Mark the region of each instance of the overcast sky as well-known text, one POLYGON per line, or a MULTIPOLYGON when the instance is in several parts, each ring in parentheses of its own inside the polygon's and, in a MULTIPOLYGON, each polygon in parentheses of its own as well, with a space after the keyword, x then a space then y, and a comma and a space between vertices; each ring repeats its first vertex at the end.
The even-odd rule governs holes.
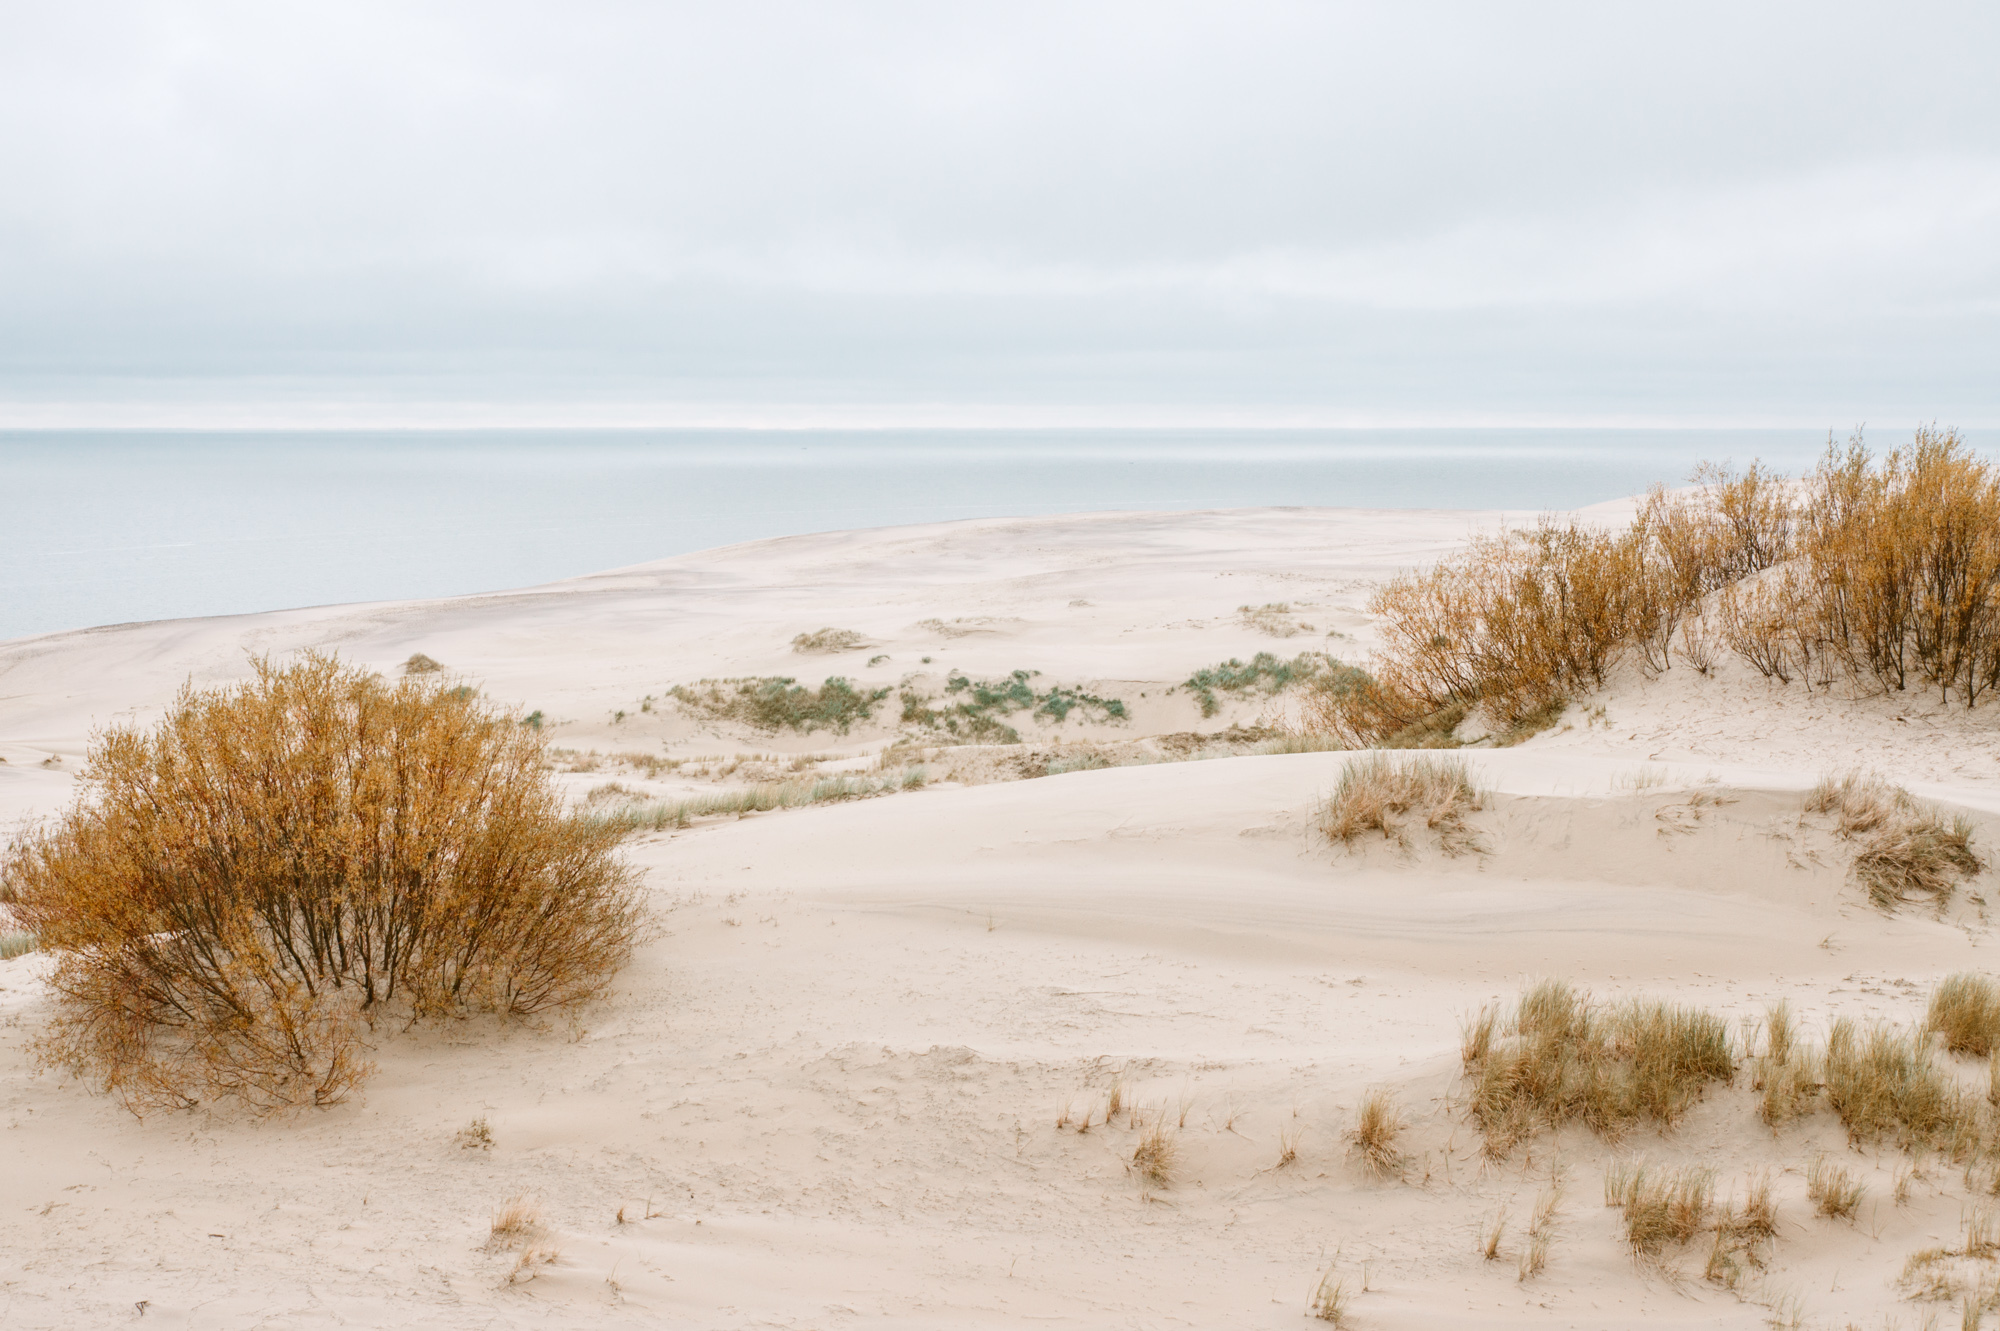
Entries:
POLYGON ((1261 4, 861 4, 371 3, 49 4, 0 0, 0 425, 126 421, 795 421, 1474 423, 2000 424, 2000 5, 1899 3, 1261 4))

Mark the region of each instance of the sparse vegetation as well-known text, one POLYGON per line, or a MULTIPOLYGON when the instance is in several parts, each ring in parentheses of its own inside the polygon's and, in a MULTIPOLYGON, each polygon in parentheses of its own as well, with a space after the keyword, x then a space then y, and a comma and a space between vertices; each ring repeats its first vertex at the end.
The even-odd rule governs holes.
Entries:
POLYGON ((457 1145, 463 1149, 492 1150, 494 1142, 487 1119, 482 1116, 472 1120, 456 1134, 455 1140, 457 1145))
POLYGON ((2000 1045, 2000 986, 1985 976, 1973 973, 1957 973, 1945 979, 1931 997, 1923 1029, 1940 1036, 1947 1052, 1989 1058, 2000 1045))
POLYGON ((1474 1039, 1464 1045, 1472 1087, 1469 1108, 1491 1155, 1503 1155, 1536 1131, 1578 1121, 1613 1139, 1639 1120, 1671 1127, 1699 1099, 1709 1083, 1732 1079, 1734 1066, 1727 1026, 1720 1017, 1697 1008, 1636 1000, 1613 1006, 1601 1005, 1561 981, 1545 981, 1525 992, 1504 1035, 1488 1030, 1481 1054, 1474 1039))
POLYGON ((799 634, 791 640, 792 651, 801 654, 836 654, 859 649, 868 645, 864 636, 855 631, 828 627, 812 632, 799 634))
POLYGON ((1971 848, 1972 828, 1969 820, 1960 815, 1947 822, 1940 811, 1911 797, 1907 791, 1876 778, 1856 773, 1822 780, 1805 798, 1806 812, 1834 815, 1837 833, 1856 845, 1854 872, 1876 905, 1887 910, 1908 899, 1925 898, 1941 906, 1949 901, 1961 880, 1981 871, 1985 864, 1971 848))
POLYGON ((701 681, 694 685, 676 685, 668 693, 693 713, 715 719, 732 721, 766 732, 789 730, 805 733, 828 729, 844 734, 857 722, 872 719, 874 708, 891 694, 892 688, 857 688, 844 677, 828 677, 818 689, 807 689, 791 677, 773 676, 701 681))
POLYGON ((1751 1089, 1760 1092, 1759 1113, 1763 1122, 1774 1130, 1808 1113, 1821 1089, 1819 1061, 1813 1051, 1797 1042, 1787 1001, 1782 1001, 1765 1012, 1766 1054, 1756 1059, 1751 1089))
POLYGON ((1740 473, 1704 464, 1690 493, 1654 488, 1630 527, 1616 533, 1551 516, 1530 529, 1477 537, 1460 555, 1385 583, 1370 601, 1386 643, 1365 681, 1349 681, 1317 698, 1311 720, 1356 747, 1371 745, 1455 704, 1480 705, 1501 724, 1515 723, 1556 700, 1601 686, 1610 667, 1632 652, 1649 673, 1668 669, 1677 655, 1703 674, 1711 673, 1718 639, 1768 679, 1827 687, 1837 678, 1890 693, 1921 685, 1971 706, 2000 683, 2000 474, 1954 431, 1923 427, 1908 446, 1877 460, 1858 438, 1828 448, 1817 469, 1798 486, 1754 463, 1740 473))
POLYGON ((412 654, 403 664, 403 672, 407 675, 414 675, 441 672, 444 668, 441 663, 421 652, 412 654))
POLYGON ((290 666, 257 660, 253 680, 234 689, 184 690, 153 731, 114 726, 93 740, 87 794, 63 816, 17 841, 0 875, 13 914, 53 956, 54 1021, 38 1045, 43 1058, 119 1094, 136 1111, 231 1097, 258 1109, 337 1102, 366 1075, 360 1023, 392 1013, 405 1022, 480 1009, 518 1015, 575 1007, 598 995, 629 953, 640 927, 635 875, 614 857, 619 832, 564 813, 534 732, 423 675, 392 682, 310 652, 290 666))
POLYGON ((1462 759, 1434 758, 1395 759, 1383 754, 1369 754, 1347 762, 1333 793, 1317 813, 1320 829, 1327 838, 1344 846, 1373 831, 1400 848, 1410 846, 1410 824, 1420 823, 1446 853, 1455 855, 1479 849, 1480 843, 1466 816, 1485 807, 1485 797, 1472 780, 1469 767, 1462 759))
POLYGON ((1165 1114, 1164 1109, 1142 1135, 1134 1151, 1131 1166, 1151 1186, 1166 1187, 1171 1183, 1179 1158, 1179 1148, 1177 1138, 1169 1132, 1165 1114))
POLYGON ((1349 1302, 1350 1297, 1343 1280, 1336 1279, 1334 1271, 1330 1268, 1322 1277, 1309 1304, 1309 1313, 1315 1319, 1325 1322, 1342 1331, 1351 1325, 1349 1302))
POLYGON ((923 788, 929 779, 925 767, 912 766, 880 775, 846 774, 767 783, 681 800, 649 803, 630 801, 584 815, 593 822, 627 832, 689 827, 698 818, 729 816, 859 799, 923 788))
POLYGON ((7 960, 35 951, 37 946, 37 941, 33 933, 21 932, 0 933, 0 960, 7 960))
POLYGON ((902 721, 976 744, 1019 744, 1020 733, 1002 719, 1017 712, 1026 712, 1035 719, 1061 724, 1075 711, 1098 723, 1125 721, 1129 712, 1121 699, 1105 698, 1071 687, 1057 686, 1038 691, 1032 682, 1040 672, 1017 670, 1001 680, 974 680, 962 674, 948 675, 943 703, 906 685, 901 692, 902 721))
POLYGON ((1606 1174, 1606 1204, 1623 1208, 1627 1242, 1636 1256, 1659 1257, 1668 1247, 1686 1245, 1707 1228, 1713 1197, 1714 1173, 1712 1169, 1694 1166, 1671 1169, 1629 1163, 1616 1166, 1606 1174))
POLYGON ((1238 607, 1238 615, 1245 625, 1271 637, 1290 638, 1302 633, 1314 631, 1314 626, 1297 619, 1290 603, 1278 602, 1254 606, 1246 604, 1238 607))
POLYGON ((1358 1109, 1354 1128, 1347 1135, 1354 1152, 1359 1155, 1365 1167, 1379 1177, 1401 1176, 1407 1160, 1396 1144, 1406 1125, 1392 1093, 1380 1088, 1365 1093, 1358 1109))
POLYGON ((1307 652, 1287 660, 1260 651, 1247 664, 1236 658, 1194 672, 1182 685, 1195 696, 1204 717, 1213 717, 1221 706, 1217 693, 1238 694, 1254 690, 1266 696, 1272 696, 1314 676, 1324 669, 1346 669, 1322 653, 1307 652))
POLYGON ((1564 1190, 1562 1182, 1558 1176, 1538 1196, 1531 1214, 1527 1247, 1522 1251, 1518 1264, 1518 1280, 1525 1282, 1539 1276, 1546 1267, 1549 1253, 1560 1216, 1564 1190))
POLYGON ((1817 1214, 1826 1218, 1853 1219, 1866 1187, 1844 1167, 1834 1164, 1829 1156, 1822 1154, 1814 1158, 1807 1175, 1808 1194, 1817 1214))

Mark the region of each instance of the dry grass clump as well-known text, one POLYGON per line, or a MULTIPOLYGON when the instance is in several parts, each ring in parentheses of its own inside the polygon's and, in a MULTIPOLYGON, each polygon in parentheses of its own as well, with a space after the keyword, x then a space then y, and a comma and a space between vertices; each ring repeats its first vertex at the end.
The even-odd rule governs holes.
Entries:
POLYGON ((572 1007, 598 995, 632 949, 641 921, 635 875, 614 856, 620 832, 568 815, 544 765, 539 737, 502 713, 420 675, 393 682, 309 653, 289 667, 258 660, 253 681, 230 689, 184 690, 155 729, 111 728, 93 742, 85 796, 64 816, 25 835, 12 849, 0 878, 13 912, 54 956, 55 1021, 40 1042, 41 1057, 119 1093, 135 1111, 230 1096, 258 1109, 338 1102, 366 1073, 359 1028, 387 1011, 406 1021, 476 1010, 519 1015, 572 1007))
POLYGON ((1163 1109, 1151 1126, 1142 1135, 1132 1156, 1132 1167, 1148 1184, 1164 1188, 1170 1184, 1179 1161, 1179 1146, 1177 1138, 1169 1132, 1165 1114, 1163 1109))
POLYGON ((1539 1275, 1545 1270, 1559 1218, 1564 1191, 1562 1181, 1558 1177, 1539 1194, 1531 1213, 1527 1245, 1521 1254, 1517 1265, 1518 1281, 1525 1282, 1539 1275))
POLYGON ((1960 1160, 1975 1147, 1979 1129, 1979 1110, 1976 1100, 1934 1065, 1930 1035, 1875 1023, 1863 1031, 1850 1018, 1839 1018, 1830 1028, 1824 1059, 1825 1096, 1855 1143, 1893 1134, 1904 1147, 1936 1150, 1960 1160))
POLYGON ((1805 798, 1806 812, 1834 815, 1838 834, 1857 845, 1854 870, 1875 904, 1887 910, 1902 901, 1925 897, 1940 905, 1948 902, 1962 879, 1982 871, 1984 863, 1971 847, 1972 827, 1967 818, 1957 815, 1947 823, 1939 809, 1912 798, 1907 791, 1871 776, 1852 772, 1840 778, 1824 778, 1805 798))
POLYGON ((1396 1149, 1396 1141, 1407 1126, 1392 1092, 1376 1088, 1365 1094, 1359 1106, 1355 1127, 1346 1135, 1354 1152, 1359 1154, 1365 1166, 1378 1177, 1401 1176, 1406 1165, 1406 1157, 1396 1149))
POLYGON ((507 1284, 521 1283, 535 1278, 537 1265, 553 1264, 561 1255, 546 1224, 539 1204, 525 1193, 509 1200, 492 1216, 488 1246, 490 1250, 517 1251, 517 1257, 505 1278, 507 1284))
POLYGON ((1700 1167, 1665 1169, 1629 1164, 1616 1165, 1605 1177, 1606 1206, 1623 1207, 1627 1243, 1636 1255, 1658 1258, 1668 1247, 1684 1245, 1699 1235, 1708 1225, 1713 1196, 1714 1170, 1700 1167))
POLYGON ((1320 829, 1330 840, 1346 844, 1371 831, 1402 848, 1410 845, 1409 824, 1419 821, 1447 854, 1455 855, 1479 849, 1479 840, 1465 815, 1485 808, 1485 796, 1472 781, 1469 766, 1461 759, 1421 757, 1402 761, 1375 753, 1346 763, 1334 792, 1319 811, 1320 829))
POLYGON ((1957 973, 1944 980, 1931 998, 1923 1028, 1940 1036, 1947 1052, 1988 1058, 2000 1045, 2000 987, 1987 977, 1973 973, 1957 973))
POLYGON ((1821 1089, 1820 1060, 1814 1051, 1797 1041, 1787 1001, 1768 1008, 1765 1017, 1766 1053, 1755 1060, 1752 1076, 1752 1089, 1760 1093, 1759 1116, 1773 1130, 1810 1112, 1821 1089))
POLYGON ((1608 1137, 1616 1137, 1638 1120, 1671 1127, 1700 1097, 1709 1083, 1733 1078, 1734 1062, 1727 1026, 1720 1017, 1700 1009, 1649 1001, 1602 1006, 1562 981, 1545 981, 1525 993, 1503 1035, 1497 1028, 1497 1016, 1476 1019, 1462 1047, 1473 1084, 1469 1107, 1490 1155, 1500 1155, 1541 1129, 1579 1121, 1608 1137))
POLYGON ((441 663, 421 652, 412 654, 403 664, 403 672, 407 675, 414 675, 441 672, 444 668, 441 663))
POLYGON ((0 960, 7 960, 36 950, 37 940, 32 933, 20 932, 0 933, 0 960))
POLYGON ((1943 1301, 1962 1298, 1963 1326, 1977 1329, 1982 1313, 2000 1306, 2000 1281, 1996 1281, 1991 1264, 2000 1253, 2000 1221, 1988 1207, 1973 1207, 1964 1218, 1962 1243, 1956 1248, 1934 1246, 1911 1253, 1895 1283, 1912 1301, 1943 1301))
POLYGON ((482 1150, 491 1150, 495 1144, 488 1121, 483 1115, 469 1121, 455 1136, 455 1142, 461 1149, 482 1150))
POLYGON ((1343 1330, 1351 1325, 1350 1296, 1343 1280, 1337 1280, 1333 1270, 1329 1269, 1322 1277, 1308 1305, 1309 1316, 1343 1330))
POLYGON ((836 654, 862 648, 868 645, 864 636, 856 631, 827 627, 816 631, 797 635, 791 641, 792 651, 801 654, 836 654))
POLYGON ((1743 1203, 1739 1208, 1733 1200, 1722 1208, 1714 1223, 1714 1235, 1703 1278, 1731 1289, 1737 1288, 1747 1269, 1763 1269, 1777 1233, 1777 1212, 1768 1173, 1750 1178, 1743 1203))
POLYGON ((1816 1157, 1808 1169, 1808 1196, 1820 1216, 1828 1218, 1853 1219, 1866 1186, 1854 1177, 1845 1167, 1835 1165, 1829 1156, 1822 1154, 1816 1157))

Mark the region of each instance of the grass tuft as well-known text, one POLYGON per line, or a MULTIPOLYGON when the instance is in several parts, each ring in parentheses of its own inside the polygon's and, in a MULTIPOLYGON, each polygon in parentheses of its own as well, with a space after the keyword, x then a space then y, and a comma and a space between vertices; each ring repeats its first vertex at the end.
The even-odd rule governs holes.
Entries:
POLYGON ((1176 1137, 1169 1132, 1165 1113, 1163 1108, 1160 1114, 1142 1135, 1134 1151, 1132 1162, 1133 1167, 1149 1184, 1159 1187, 1169 1186, 1179 1161, 1179 1146, 1176 1137))
POLYGON ((1825 1218, 1853 1219, 1866 1187, 1844 1167, 1834 1164, 1829 1156, 1822 1154, 1816 1157, 1807 1170, 1808 1196, 1814 1205, 1816 1213, 1825 1218))
POLYGON ((1658 1169, 1645 1165, 1622 1164, 1614 1167, 1606 1176, 1606 1205, 1623 1207, 1627 1244, 1637 1256, 1658 1257, 1669 1247, 1687 1244, 1706 1228, 1713 1199, 1714 1171, 1693 1166, 1676 1169, 1658 1169))
POLYGON ((864 636, 854 631, 828 627, 812 632, 799 634, 791 640, 792 651, 801 654, 836 654, 862 648, 868 644, 864 636))
POLYGON ((1455 855, 1481 849, 1479 838, 1466 820, 1466 815, 1485 808, 1485 796, 1473 783, 1468 765, 1461 759, 1424 757, 1402 760, 1376 753, 1347 762, 1333 794, 1318 811, 1320 829, 1328 839, 1348 846, 1370 831, 1403 848, 1410 844, 1409 825, 1419 823, 1436 838, 1445 853, 1455 855))
POLYGON ((1698 1100, 1709 1083, 1733 1078, 1734 1062, 1727 1026, 1720 1017, 1701 1009, 1646 1001, 1603 1006, 1561 981, 1545 981, 1524 993, 1505 1035, 1490 1035, 1484 1055, 1470 1060, 1470 1110, 1485 1139, 1487 1154, 1499 1157, 1539 1130, 1578 1121, 1611 1139, 1639 1120, 1670 1127, 1698 1100))
POLYGON ((2000 1045, 2000 987, 1987 977, 1973 973, 1957 973, 1943 981, 1931 999, 1923 1029, 1939 1035, 1947 1052, 1988 1058, 2000 1045))
POLYGON ((1942 812, 1879 778, 1852 772, 1840 779, 1825 778, 1806 796, 1806 811, 1834 815, 1838 834, 1856 845, 1854 872, 1876 906, 1889 910, 1901 902, 1925 897, 1941 907, 1950 900, 1960 880, 1982 871, 1984 863, 1971 847, 1972 827, 1967 818, 1958 815, 1947 821, 1942 812))
POLYGON ((1839 1018, 1829 1031, 1823 1073, 1826 1098, 1856 1144, 1893 1133, 1906 1148, 1936 1150, 1960 1160, 1975 1146, 1980 1118, 1977 1100, 1934 1064, 1930 1036, 1877 1023, 1861 1029, 1849 1018, 1839 1018))
POLYGON ((1359 1105, 1355 1127, 1347 1134, 1353 1150, 1359 1154, 1365 1166, 1378 1177, 1401 1177, 1407 1163, 1406 1157, 1396 1148, 1396 1141, 1407 1126, 1391 1092, 1381 1089, 1367 1091, 1359 1105))

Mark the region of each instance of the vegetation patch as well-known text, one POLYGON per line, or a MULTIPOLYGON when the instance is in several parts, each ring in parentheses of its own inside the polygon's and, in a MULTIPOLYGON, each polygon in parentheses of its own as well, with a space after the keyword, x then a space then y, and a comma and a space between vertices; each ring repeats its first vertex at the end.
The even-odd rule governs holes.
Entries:
POLYGON ((1400 760, 1373 753, 1346 763, 1334 792, 1319 811, 1319 826, 1327 839, 1346 845, 1373 831, 1399 847, 1409 847, 1411 826, 1419 823, 1449 855, 1480 849, 1478 838, 1465 816, 1484 807, 1484 795, 1471 780, 1470 771, 1463 759, 1423 758, 1400 760))
POLYGON ((1930 1035, 1877 1023, 1861 1029, 1851 1018, 1839 1018, 1830 1027, 1822 1066, 1825 1098, 1855 1143, 1892 1135, 1906 1148, 1936 1151, 1960 1160, 1977 1147, 1981 1114, 1977 1100, 1935 1064, 1930 1035))
POLYGON ((894 691, 889 688, 858 688, 844 677, 828 677, 818 689, 807 689, 791 677, 772 676, 701 681, 694 685, 677 685, 668 692, 690 711, 716 719, 733 721, 767 732, 790 730, 804 733, 827 729, 845 734, 855 722, 871 720, 874 708, 894 691))
POLYGON ((1971 848, 1972 830, 1970 820, 1961 815, 1947 820, 1938 809, 1913 798, 1907 791, 1874 777, 1853 773, 1838 779, 1824 779, 1806 796, 1806 812, 1834 815, 1837 833, 1857 846, 1853 870, 1875 904, 1885 910, 1907 900, 1926 898, 1941 907, 1949 901, 1960 881, 1983 870, 1985 864, 1971 848))
POLYGON ((742 789, 676 801, 647 802, 630 798, 630 793, 614 786, 606 799, 593 801, 601 806, 623 796, 628 802, 587 815, 596 823, 623 832, 689 827, 698 818, 745 814, 851 800, 922 788, 928 781, 927 771, 919 765, 882 775, 853 774, 764 783, 742 789))
POLYGON ((1059 724, 1078 711, 1087 719, 1101 723, 1126 720, 1128 711, 1122 699, 1106 698, 1061 685, 1038 691, 1033 682, 1040 672, 1017 670, 1000 680, 974 680, 960 673, 948 676, 943 697, 925 696, 906 686, 901 692, 902 720, 973 743, 1020 743, 1020 733, 1003 719, 1018 712, 1059 724))
POLYGON ((1247 664, 1236 658, 1196 671, 1181 685, 1196 696, 1204 717, 1214 716, 1221 705, 1217 693, 1240 693, 1255 690, 1268 696, 1276 694, 1319 673, 1323 669, 1346 669, 1326 654, 1307 652, 1288 660, 1260 651, 1247 664))
POLYGON ((1637 1121, 1671 1127, 1700 1098, 1709 1084, 1733 1079, 1734 1063, 1727 1025, 1721 1017, 1701 1009, 1646 1000, 1605 1006, 1560 981, 1546 981, 1527 991, 1506 1024, 1488 1007, 1467 1028, 1462 1052, 1472 1087, 1469 1107, 1490 1155, 1499 1156, 1542 1129, 1579 1121, 1607 1138, 1616 1138, 1637 1121))
POLYGON ((793 652, 803 654, 836 654, 862 648, 868 644, 864 636, 855 631, 828 627, 812 632, 799 634, 792 639, 791 645, 793 652))
POLYGON ((1294 618, 1294 609, 1290 604, 1280 602, 1254 606, 1246 604, 1238 607, 1239 617, 1246 626, 1271 637, 1288 638, 1314 631, 1314 626, 1294 618))
POLYGON ((24 932, 0 933, 0 960, 7 960, 36 950, 37 940, 33 934, 24 932))
POLYGON ((51 955, 56 1018, 37 1046, 42 1057, 120 1095, 135 1112, 231 1097, 260 1110, 337 1102, 366 1076, 361 1026, 486 1011, 518 1016, 577 1007, 601 994, 639 936, 641 908, 636 874, 614 857, 619 832, 565 812, 537 732, 423 674, 392 682, 308 652, 289 667, 258 659, 252 681, 232 689, 183 690, 155 728, 113 727, 92 740, 88 794, 60 818, 17 841, 0 873, 0 899, 51 955))

